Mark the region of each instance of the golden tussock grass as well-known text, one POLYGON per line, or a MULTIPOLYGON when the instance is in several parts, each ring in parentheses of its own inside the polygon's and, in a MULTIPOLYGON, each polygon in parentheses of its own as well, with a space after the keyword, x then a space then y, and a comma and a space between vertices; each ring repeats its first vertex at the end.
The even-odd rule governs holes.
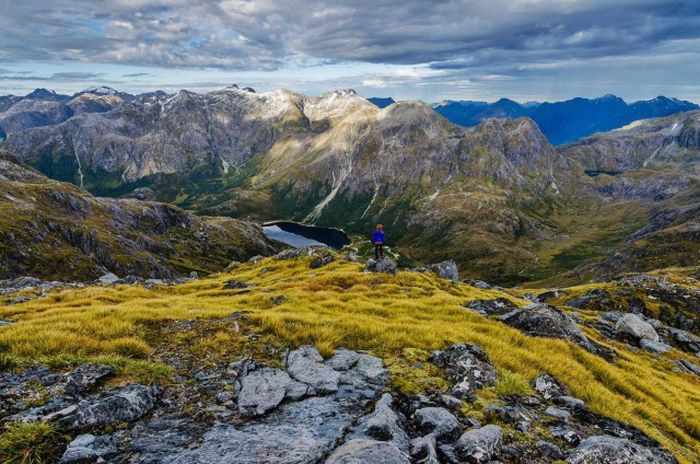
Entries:
MULTIPOLYGON (((700 450, 700 381, 692 375, 671 371, 680 355, 674 351, 662 358, 628 350, 617 344, 603 341, 594 330, 585 330, 588 337, 618 349, 618 360, 612 364, 569 343, 559 340, 530 337, 501 323, 469 312, 461 306, 469 300, 506 297, 518 304, 525 304, 516 291, 481 290, 465 284, 453 284, 429 274, 402 272, 395 276, 361 273, 361 265, 339 260, 321 269, 309 270, 307 260, 278 261, 267 259, 256 265, 246 264, 231 272, 177 286, 146 289, 138 286, 98 287, 66 290, 20 305, 0 307, 0 318, 8 318, 16 322, 0 329, 0 351, 21 361, 36 360, 59 365, 77 360, 101 360, 115 364, 125 375, 160 380, 170 372, 150 353, 157 343, 168 342, 149 338, 151 331, 144 329, 170 320, 221 319, 238 310, 246 314, 256 333, 283 346, 295 347, 301 344, 315 344, 324 356, 330 356, 337 347, 368 350, 384 358, 392 373, 392 387, 408 392, 447 386, 438 369, 426 362, 430 351, 461 342, 477 343, 486 349, 499 373, 499 382, 486 396, 530 393, 529 381, 544 371, 555 375, 594 411, 637 426, 668 448, 684 463, 698 462, 700 450), (233 278, 257 284, 254 289, 222 290, 223 282, 233 278), (286 295, 281 304, 273 304, 272 297, 286 295)), ((194 350, 213 352, 229 345, 238 349, 245 346, 240 335, 221 331, 191 342, 194 350)))

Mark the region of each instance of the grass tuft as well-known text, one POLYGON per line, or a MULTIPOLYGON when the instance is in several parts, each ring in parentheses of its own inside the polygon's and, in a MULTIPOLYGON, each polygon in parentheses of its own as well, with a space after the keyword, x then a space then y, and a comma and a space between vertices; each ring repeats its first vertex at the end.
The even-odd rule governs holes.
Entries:
POLYGON ((499 397, 518 396, 526 396, 531 395, 534 393, 532 388, 526 378, 509 370, 499 370, 496 384, 494 388, 496 393, 499 397))
POLYGON ((123 357, 139 359, 147 358, 151 350, 150 346, 144 341, 134 337, 122 337, 109 342, 106 346, 107 351, 123 357))
POLYGON ((58 462, 58 457, 64 445, 64 441, 51 424, 34 422, 27 423, 15 422, 7 425, 5 430, 0 436, 0 461, 4 464, 50 464, 58 462))

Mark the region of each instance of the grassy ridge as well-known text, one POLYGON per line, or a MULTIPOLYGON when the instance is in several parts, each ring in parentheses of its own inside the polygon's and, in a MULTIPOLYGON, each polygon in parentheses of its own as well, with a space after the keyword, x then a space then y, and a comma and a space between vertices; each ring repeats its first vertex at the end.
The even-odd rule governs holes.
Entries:
POLYGON ((679 354, 674 351, 660 359, 645 353, 632 352, 615 343, 605 343, 594 331, 586 330, 589 337, 618 349, 618 360, 611 364, 565 341, 529 337, 501 323, 466 311, 461 305, 472 299, 509 298, 518 304, 526 304, 518 291, 481 290, 462 283, 451 283, 428 274, 401 272, 396 276, 363 274, 359 264, 339 260, 321 269, 311 270, 306 259, 286 261, 267 259, 258 264, 246 264, 229 274, 223 274, 177 286, 146 289, 138 286, 109 288, 100 287, 66 290, 25 304, 0 307, 0 318, 16 322, 0 330, 0 350, 20 364, 34 360, 56 364, 98 359, 115 364, 125 376, 148 380, 166 380, 170 369, 159 361, 163 346, 173 346, 182 341, 182 349, 199 350, 203 363, 216 354, 236 357, 253 352, 261 357, 263 344, 292 347, 304 343, 316 344, 326 356, 339 346, 368 350, 384 358, 392 373, 392 387, 408 392, 445 385, 440 373, 426 362, 429 352, 457 342, 479 343, 487 350, 501 377, 495 388, 483 393, 487 397, 527 391, 527 382, 542 372, 550 372, 564 382, 576 396, 585 400, 591 410, 635 425, 666 446, 683 463, 697 462, 700 457, 700 411, 688 406, 700 403, 700 383, 695 376, 671 371, 679 354), (236 310, 246 314, 246 328, 261 337, 254 341, 222 324, 188 339, 166 336, 157 329, 177 320, 221 321, 236 310), (234 278, 257 284, 254 289, 222 290, 223 282, 234 278), (275 306, 271 298, 285 294, 286 300, 275 306))

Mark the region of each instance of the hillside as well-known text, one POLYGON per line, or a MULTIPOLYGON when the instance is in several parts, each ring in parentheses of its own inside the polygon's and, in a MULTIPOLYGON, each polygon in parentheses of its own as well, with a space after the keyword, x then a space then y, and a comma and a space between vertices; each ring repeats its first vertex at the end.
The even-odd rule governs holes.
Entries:
POLYGON ((269 254, 275 249, 262 232, 260 226, 228 218, 199 217, 172 206, 135 200, 118 200, 92 197, 89 193, 70 184, 51 180, 23 164, 10 154, 0 152, 0 279, 28 276, 63 281, 92 280, 110 271, 123 278, 129 275, 145 278, 172 278, 185 276, 194 271, 207 274, 221 269, 234 260, 244 260, 254 255, 269 254))
POLYGON ((7 459, 27 449, 58 457, 73 438, 65 456, 135 462, 312 462, 340 463, 352 456, 372 462, 378 454, 396 462, 462 462, 521 462, 597 462, 602 453, 617 462, 694 463, 700 458, 700 417, 693 405, 700 394, 700 378, 688 370, 698 363, 691 351, 700 339, 675 327, 677 318, 651 319, 663 305, 671 313, 686 310, 673 301, 681 295, 699 302, 698 282, 678 270, 663 276, 642 275, 602 285, 584 286, 544 293, 540 290, 502 290, 441 279, 430 273, 400 271, 397 275, 364 273, 362 265, 328 252, 301 250, 237 267, 229 272, 175 286, 98 286, 54 291, 37 299, 34 290, 22 291, 23 303, 0 306, 2 365, 23 374, 0 374, 0 386, 12 386, 12 396, 4 395, 0 415, 45 420, 48 425, 11 426, 0 438, 0 455, 7 459), (616 322, 629 310, 638 313, 640 333, 616 322), (603 299, 613 297, 621 313, 610 312, 603 299), (536 296, 559 306, 528 302, 536 296), (626 305, 633 290, 637 309, 626 305), (652 336, 673 346, 651 341, 652 336), (50 366, 43 371, 33 363, 50 366))
POLYGON ((673 266, 689 266, 698 264, 700 211, 700 112, 690 112, 663 118, 659 118, 638 122, 622 129, 598 135, 561 147, 559 151, 565 157, 576 162, 592 180, 590 187, 608 202, 639 202, 648 210, 649 218, 644 225, 626 238, 625 242, 606 257, 586 263, 574 270, 569 282, 596 277, 610 277, 625 271, 644 271, 673 266))

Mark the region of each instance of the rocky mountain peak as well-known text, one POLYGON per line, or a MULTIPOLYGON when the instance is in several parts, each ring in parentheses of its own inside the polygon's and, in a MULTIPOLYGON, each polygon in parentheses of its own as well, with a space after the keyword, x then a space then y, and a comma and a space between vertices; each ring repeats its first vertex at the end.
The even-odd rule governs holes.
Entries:
POLYGON ((54 99, 60 96, 54 91, 43 88, 38 88, 33 91, 25 96, 24 98, 31 99, 54 99))
POLYGON ((89 93, 97 95, 118 95, 120 92, 113 88, 106 86, 94 86, 85 89, 77 93, 80 94, 89 93))

